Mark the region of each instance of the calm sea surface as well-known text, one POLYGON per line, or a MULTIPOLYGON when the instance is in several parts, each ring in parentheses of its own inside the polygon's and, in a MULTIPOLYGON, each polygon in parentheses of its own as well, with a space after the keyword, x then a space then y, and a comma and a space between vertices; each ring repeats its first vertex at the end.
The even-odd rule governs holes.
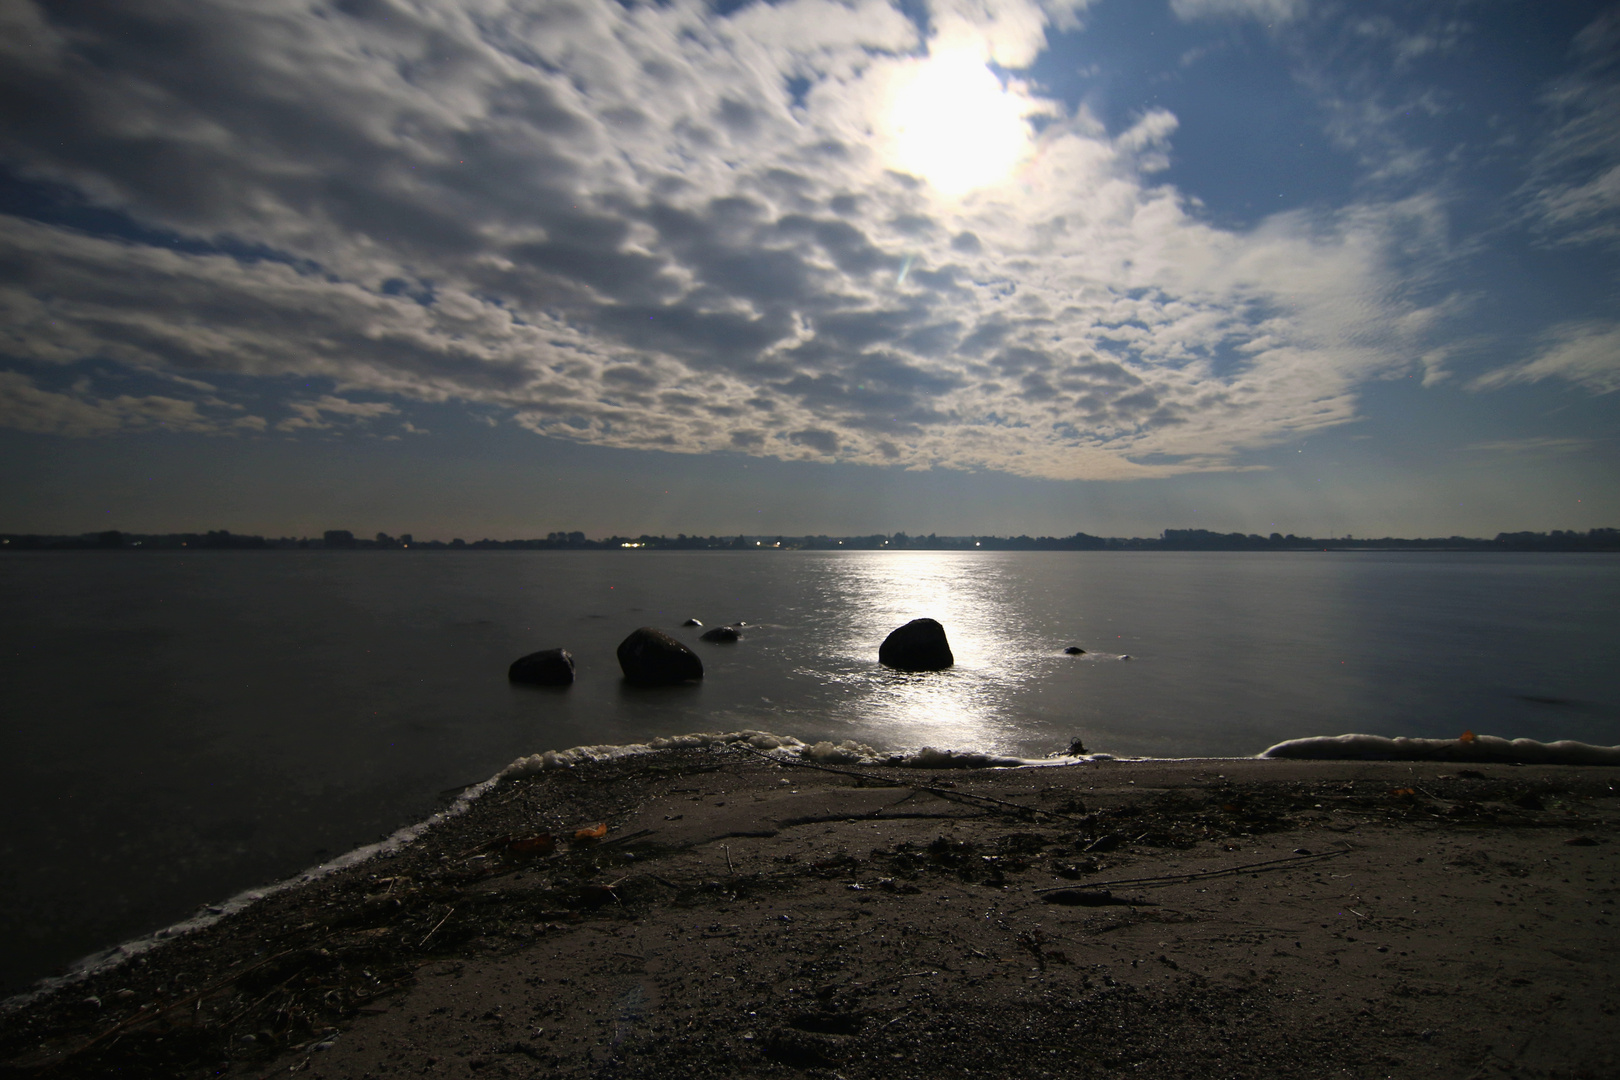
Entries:
POLYGON ((1046 756, 1080 735, 1092 751, 1151 756, 1250 755, 1285 737, 1352 732, 1452 737, 1463 732, 1620 744, 1620 559, 1612 556, 1331 553, 249 553, 17 554, 0 558, 0 806, 0 991, 15 990, 86 953, 174 921, 203 904, 292 873, 432 813, 446 790, 486 778, 516 756, 547 749, 747 726, 814 740, 852 738, 887 750, 932 745, 1046 756), (638 625, 662 626, 693 644, 708 669, 701 685, 652 692, 623 687, 613 654, 619 640, 638 625), (876 648, 889 629, 920 615, 945 623, 958 665, 944 673, 904 676, 877 667, 876 648), (509 686, 504 670, 519 654, 560 645, 575 653, 579 682, 563 692, 509 686), (711 626, 746 619, 741 643, 708 646, 679 624, 691 616, 711 626))

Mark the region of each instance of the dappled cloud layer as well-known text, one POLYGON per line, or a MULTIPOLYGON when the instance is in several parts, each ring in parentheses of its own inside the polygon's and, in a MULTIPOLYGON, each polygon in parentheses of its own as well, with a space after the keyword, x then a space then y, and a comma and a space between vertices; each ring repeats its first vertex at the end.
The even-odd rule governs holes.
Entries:
MULTIPOLYGON (((1242 231, 1213 225, 1186 196, 1160 181, 1178 119, 1158 109, 1113 132, 1086 110, 1045 99, 1017 76, 1086 5, 1010 0, 932 4, 925 30, 888 3, 792 0, 719 14, 702 5, 467 0, 76 5, 51 12, 20 2, 0 17, 0 84, 19 102, 0 147, 30 178, 83 194, 104 224, 0 216, 0 350, 46 372, 93 356, 163 380, 160 392, 122 393, 0 375, 0 422, 26 430, 83 435, 162 427, 215 434, 359 429, 409 436, 412 403, 464 403, 544 435, 606 446, 1000 471, 1049 478, 1123 478, 1242 467, 1241 453, 1354 418, 1357 386, 1412 369, 1445 302, 1417 300, 1401 274, 1445 243, 1437 205, 1421 196, 1276 215, 1242 231)), ((1555 343, 1578 353, 1602 327, 1555 343)), ((1498 381, 1541 378, 1529 366, 1498 381)))

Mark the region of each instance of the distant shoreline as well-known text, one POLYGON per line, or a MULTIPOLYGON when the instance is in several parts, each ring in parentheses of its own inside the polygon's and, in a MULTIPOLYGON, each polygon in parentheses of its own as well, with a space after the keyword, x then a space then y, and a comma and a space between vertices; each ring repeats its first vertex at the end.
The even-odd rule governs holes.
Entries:
POLYGON ((682 551, 1109 551, 1388 552, 1411 551, 1459 552, 1620 552, 1620 528, 1595 528, 1585 532, 1569 531, 1499 533, 1491 539, 1455 536, 1442 538, 1317 538, 1278 534, 1219 533, 1198 529, 1167 529, 1157 538, 1098 537, 1080 531, 1068 537, 992 536, 910 536, 905 533, 834 537, 825 535, 654 536, 586 538, 582 532, 550 533, 543 539, 415 540, 411 534, 358 537, 348 530, 329 530, 319 537, 268 537, 219 531, 146 534, 110 530, 79 534, 0 533, 0 552, 37 551, 252 550, 611 551, 671 550, 682 551))

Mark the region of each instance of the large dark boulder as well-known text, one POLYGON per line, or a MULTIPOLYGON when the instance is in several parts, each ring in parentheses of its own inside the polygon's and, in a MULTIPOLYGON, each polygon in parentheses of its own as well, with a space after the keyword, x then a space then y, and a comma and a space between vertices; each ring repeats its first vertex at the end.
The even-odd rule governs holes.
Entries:
POLYGON ((618 646, 617 656, 627 681, 640 685, 668 685, 703 678, 703 666, 698 656, 684 644, 665 633, 652 627, 643 627, 634 631, 618 646))
POLYGON ((510 665, 508 674, 510 682, 548 686, 570 686, 575 680, 575 663, 571 654, 565 649, 558 648, 531 653, 516 660, 510 665))
POLYGON ((699 636, 702 641, 713 643, 734 643, 738 641, 741 635, 735 626, 722 626, 708 630, 699 636))
POLYGON ((880 646, 879 659, 882 665, 904 671, 931 671, 952 667, 954 660, 943 626, 933 619, 921 618, 912 621, 892 631, 880 646))

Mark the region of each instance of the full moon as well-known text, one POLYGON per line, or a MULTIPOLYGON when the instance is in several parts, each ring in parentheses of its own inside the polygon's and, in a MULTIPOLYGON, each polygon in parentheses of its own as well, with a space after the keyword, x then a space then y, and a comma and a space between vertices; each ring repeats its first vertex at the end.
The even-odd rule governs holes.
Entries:
POLYGON ((937 54, 922 65, 914 78, 897 92, 891 117, 896 139, 896 162, 902 170, 923 178, 940 193, 954 197, 1000 181, 1010 174, 1030 149, 1030 132, 1019 101, 1008 93, 981 60, 969 52, 937 54))

